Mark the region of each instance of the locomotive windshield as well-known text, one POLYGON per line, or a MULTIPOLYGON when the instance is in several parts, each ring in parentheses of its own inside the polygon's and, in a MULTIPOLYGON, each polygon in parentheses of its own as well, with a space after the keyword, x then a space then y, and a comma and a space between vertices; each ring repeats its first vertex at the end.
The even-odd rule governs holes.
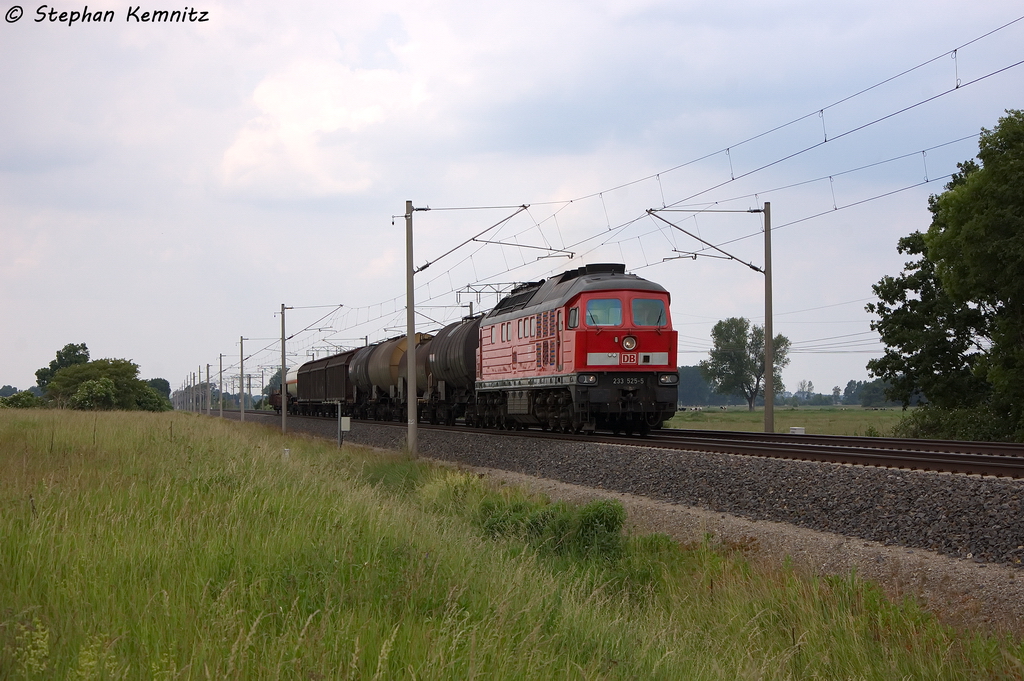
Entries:
POLYGON ((667 324, 667 315, 664 301, 661 299, 644 299, 638 298, 631 301, 633 320, 634 326, 654 326, 659 327, 667 324))
POLYGON ((592 299, 587 302, 586 311, 586 324, 590 326, 619 326, 622 322, 622 302, 617 299, 592 299))

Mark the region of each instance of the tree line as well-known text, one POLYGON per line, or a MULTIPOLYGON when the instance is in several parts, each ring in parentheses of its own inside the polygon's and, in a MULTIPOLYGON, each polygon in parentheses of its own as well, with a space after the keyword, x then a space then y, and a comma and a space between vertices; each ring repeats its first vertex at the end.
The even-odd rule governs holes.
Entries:
MULTIPOLYGON (((796 391, 790 392, 784 389, 777 391, 775 405, 780 406, 858 406, 871 408, 899 406, 899 402, 890 399, 884 394, 889 385, 884 379, 879 378, 869 381, 849 380, 844 389, 836 385, 829 394, 815 392, 812 381, 800 381, 796 391)), ((678 402, 679 406, 733 406, 746 404, 750 406, 745 396, 738 392, 719 392, 707 378, 700 365, 679 367, 678 402)), ((764 406, 763 386, 759 391, 754 402, 754 406, 764 406)))
POLYGON ((170 409, 170 384, 165 378, 139 379, 139 366, 128 359, 91 359, 86 343, 65 345, 48 365, 36 371, 37 386, 21 392, 11 386, 4 386, 0 394, 0 408, 29 408, 46 407, 88 410, 131 410, 162 411, 170 409))

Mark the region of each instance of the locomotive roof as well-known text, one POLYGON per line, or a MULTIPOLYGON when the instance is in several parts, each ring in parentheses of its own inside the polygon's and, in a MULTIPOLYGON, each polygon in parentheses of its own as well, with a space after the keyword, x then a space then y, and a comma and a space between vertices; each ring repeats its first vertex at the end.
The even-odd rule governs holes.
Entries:
POLYGON ((626 274, 624 264, 592 264, 578 269, 570 270, 550 279, 524 284, 515 289, 484 317, 486 323, 495 323, 562 306, 579 293, 589 291, 612 290, 633 290, 667 292, 662 286, 633 274, 626 274))

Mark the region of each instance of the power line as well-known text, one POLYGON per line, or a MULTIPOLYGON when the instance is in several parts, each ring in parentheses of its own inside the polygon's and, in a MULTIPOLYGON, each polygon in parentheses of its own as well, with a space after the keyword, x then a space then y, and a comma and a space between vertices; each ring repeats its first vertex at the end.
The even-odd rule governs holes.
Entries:
MULTIPOLYGON (((766 136, 836 107, 939 60, 956 53, 962 49, 1024 20, 1024 16, 1020 16, 961 45, 936 56, 825 106, 718 150, 679 164, 653 174, 617 185, 613 187, 567 200, 541 202, 537 201, 529 202, 533 205, 566 204, 584 200, 653 179, 660 180, 660 176, 723 153, 728 153, 733 149, 766 136)), ((958 83, 952 89, 899 111, 889 114, 887 118, 920 105, 942 95, 1019 65, 1021 61, 1005 68, 964 84, 958 83)), ((837 139, 854 131, 848 131, 831 139, 837 139)))
MULTIPOLYGON (((651 175, 566 201, 531 202, 535 205, 554 205, 559 206, 550 216, 539 222, 528 212, 529 204, 515 205, 477 206, 431 208, 426 209, 443 211, 460 210, 516 209, 515 213, 485 230, 481 235, 497 227, 502 227, 520 212, 527 211, 534 224, 512 236, 514 237, 536 228, 544 242, 551 246, 540 225, 550 220, 558 227, 557 215, 571 204, 590 198, 600 197, 604 203, 603 195, 647 180, 656 179, 661 187, 661 175, 665 174, 722 153, 731 154, 731 150, 816 115, 821 115, 826 111, 917 70, 946 56, 953 55, 958 51, 1022 20, 1022 16, 971 40, 953 49, 823 107, 722 149, 702 156, 651 175)), ((737 175, 730 173, 731 179, 670 204, 674 206, 700 195, 788 160, 826 143, 847 136, 968 86, 1023 64, 1022 60, 986 74, 965 83, 956 82, 954 87, 829 138, 826 133, 822 141, 777 159, 752 170, 737 175)), ((831 209, 778 225, 773 229, 779 229, 823 216, 836 211, 860 205, 947 178, 951 175, 945 175, 938 178, 930 179, 840 206, 836 205, 831 209)), ((606 218, 607 229, 567 246, 562 242, 564 250, 573 249, 605 236, 601 243, 582 254, 584 256, 601 246, 616 242, 611 241, 611 235, 619 235, 641 219, 642 215, 613 227, 606 218)), ((396 305, 403 297, 397 296, 387 301, 355 309, 357 313, 354 327, 386 318, 382 307, 389 302, 396 305), (368 311, 375 306, 381 306, 381 313, 371 319, 368 311), (367 319, 360 323, 358 319, 358 310, 367 310, 367 319)), ((823 180, 828 178, 859 171, 908 157, 915 154, 906 154, 894 158, 807 181, 760 192, 767 193, 823 180)), ((417 290, 429 289, 430 284, 446 276, 451 279, 452 268, 472 260, 473 256, 481 250, 482 246, 437 277, 424 283, 417 290)), ((525 263, 510 268, 507 263, 505 271, 475 280, 486 281, 502 274, 516 271, 533 264, 525 263)), ((435 260, 424 265, 423 269, 474 240, 470 239, 460 244, 435 260)), ((428 296, 427 300, 434 300, 454 292, 455 286, 450 286, 448 290, 428 296)), ((290 339, 308 331, 332 313, 328 314, 300 331, 293 333, 290 339)), ((716 244, 721 247, 759 234, 750 234, 738 238, 716 244)), ((661 263, 655 262, 632 268, 632 271, 648 268, 661 263)), ((929 150, 968 139, 973 135, 927 149, 929 150)), ((254 353, 250 357, 266 351, 276 344, 272 344, 254 353)), ((346 322, 340 330, 354 328, 346 322)), ((607 219, 607 205, 603 204, 607 219)), ((662 194, 664 206, 664 190, 662 186, 662 194)), ((656 230, 663 234, 666 230, 656 230)), ((504 244, 512 246, 517 244, 504 244)))

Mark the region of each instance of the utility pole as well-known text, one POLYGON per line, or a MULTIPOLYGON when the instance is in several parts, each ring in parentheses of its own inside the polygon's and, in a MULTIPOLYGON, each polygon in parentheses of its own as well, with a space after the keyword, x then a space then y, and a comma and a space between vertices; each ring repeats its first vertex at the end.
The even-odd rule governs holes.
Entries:
MULTIPOLYGON (((739 261, 765 276, 765 322, 764 326, 765 342, 764 369, 764 395, 765 399, 764 422, 765 432, 774 432, 774 351, 772 297, 771 236, 771 225, 770 202, 765 201, 763 208, 749 209, 743 212, 764 214, 765 247, 765 267, 761 269, 730 254, 720 248, 658 215, 658 209, 648 209, 647 213, 720 253, 726 259, 739 261)), ((672 212, 709 212, 704 210, 694 211, 690 209, 660 209, 672 212)), ((711 209, 711 212, 740 212, 739 211, 711 209)), ((697 252, 683 254, 696 260, 697 252)))
POLYGON ((417 424, 418 412, 416 383, 415 340, 414 274, 413 253, 413 202, 407 199, 405 212, 406 224, 407 258, 407 350, 406 354, 407 368, 407 383, 408 423, 407 446, 412 457, 417 457, 417 424))
POLYGON ((245 418, 245 405, 244 382, 244 337, 240 336, 240 367, 239 382, 240 404, 240 421, 244 422, 245 418))
POLYGON ((764 269, 765 283, 765 321, 764 325, 765 343, 765 384, 764 432, 769 433, 774 433, 774 359, 773 336, 772 283, 771 232, 771 223, 770 202, 765 201, 763 210, 765 239, 765 265, 764 269))
POLYGON ((208 362, 206 366, 207 382, 207 416, 211 416, 212 402, 212 386, 210 374, 211 365, 208 362))
POLYGON ((284 303, 281 304, 281 362, 280 385, 281 423, 281 433, 287 433, 287 422, 288 400, 286 385, 287 370, 286 353, 286 335, 285 310, 292 308, 286 307, 284 303))
POLYGON ((199 364, 196 383, 196 414, 201 413, 203 406, 203 393, 201 389, 202 387, 202 366, 199 364))
POLYGON ((223 353, 219 353, 219 377, 218 381, 219 393, 219 418, 223 418, 223 357, 223 353))

